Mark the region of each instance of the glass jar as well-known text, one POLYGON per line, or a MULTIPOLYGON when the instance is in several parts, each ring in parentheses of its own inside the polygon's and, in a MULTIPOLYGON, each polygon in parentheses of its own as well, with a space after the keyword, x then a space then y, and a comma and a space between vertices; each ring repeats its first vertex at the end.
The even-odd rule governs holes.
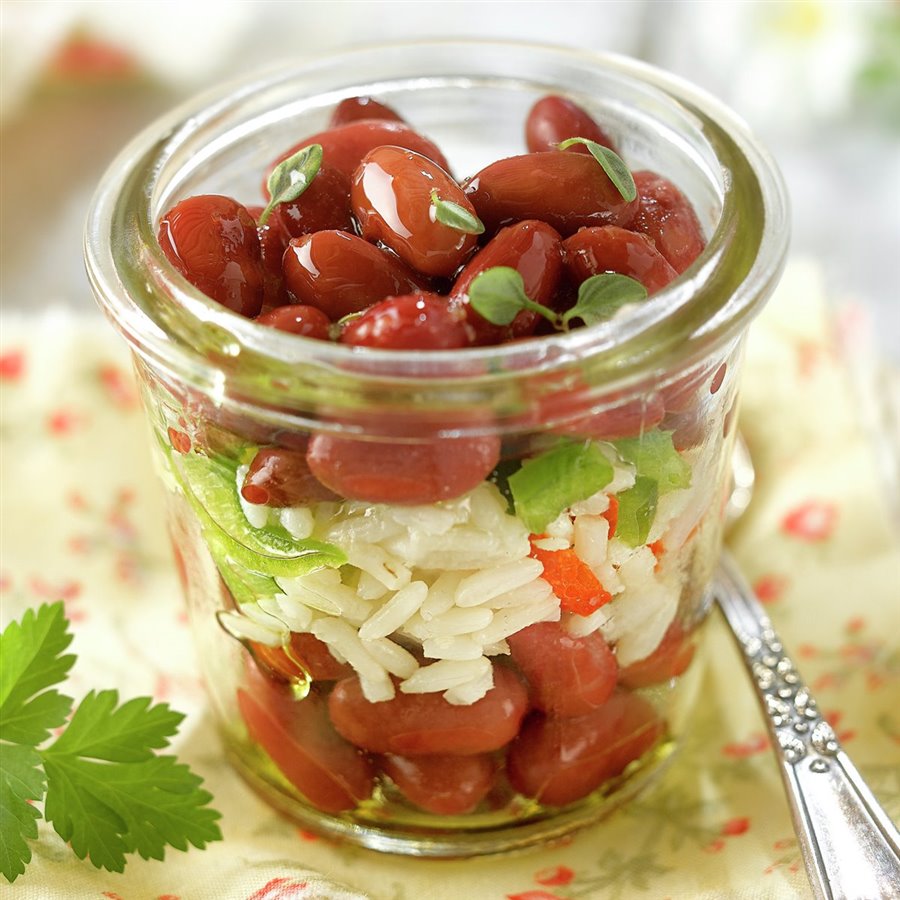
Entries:
POLYGON ((113 165, 100 187, 87 224, 86 263, 96 297, 132 349, 168 503, 172 541, 205 678, 230 757, 251 786, 303 826, 380 850, 437 856, 502 852, 549 839, 598 819, 644 786, 670 756, 685 728, 699 670, 694 654, 721 539, 743 335, 779 277, 787 245, 786 200, 778 172, 737 119, 715 101, 669 75, 633 61, 531 45, 436 42, 358 50, 233 85, 181 107, 137 138, 113 165), (361 350, 261 327, 206 298, 179 275, 155 242, 159 217, 179 199, 216 192, 252 203, 268 165, 287 148, 325 127, 332 107, 348 96, 375 95, 442 148, 458 174, 521 151, 523 122, 532 103, 550 93, 567 95, 602 122, 632 169, 655 169, 689 196, 709 239, 699 259, 665 289, 602 324, 528 340, 449 352, 361 350), (247 493, 248 471, 279 470, 283 492, 247 493), (341 496, 312 476, 325 465, 346 488, 341 496))

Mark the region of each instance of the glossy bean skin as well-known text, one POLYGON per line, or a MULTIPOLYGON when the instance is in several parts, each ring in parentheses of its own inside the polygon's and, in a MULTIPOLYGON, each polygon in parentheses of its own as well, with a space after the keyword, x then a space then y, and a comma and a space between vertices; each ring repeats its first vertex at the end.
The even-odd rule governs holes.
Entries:
POLYGON ((495 435, 448 437, 423 437, 419 443, 396 441, 371 441, 318 433, 311 439, 307 453, 309 468, 320 482, 342 497, 375 503, 393 503, 401 505, 429 504, 458 497, 479 485, 496 466, 500 455, 500 438, 495 435))
MULTIPOLYGON (((264 226, 257 226, 264 277, 263 303, 261 309, 262 313, 289 302, 282 271, 282 259, 290 238, 277 216, 272 215, 264 226)), ((251 206, 247 207, 257 224, 263 211, 263 206, 251 206)))
POLYGON ((615 657, 601 634, 596 632, 582 637, 570 636, 558 623, 544 622, 530 626, 512 635, 507 639, 511 650, 512 658, 528 682, 532 704, 549 715, 565 718, 588 714, 608 701, 616 685, 617 671, 615 657))
POLYGON ((439 166, 424 156, 398 147, 383 146, 373 150, 363 159, 353 176, 351 186, 351 205, 363 238, 372 242, 381 242, 390 248, 413 269, 429 276, 451 276, 474 250, 477 240, 475 235, 463 232, 437 221, 431 195, 434 190, 440 199, 456 203, 474 214, 473 207, 455 181, 439 166))
POLYGON ((238 706, 251 738, 265 750, 288 781, 314 806, 324 812, 334 814, 351 809, 370 796, 374 786, 374 769, 369 759, 337 734, 329 721, 326 702, 314 692, 300 701, 295 700, 286 685, 279 685, 248 669, 248 686, 237 691, 238 706))
POLYGON ((490 233, 503 226, 526 219, 540 219, 565 236, 570 235, 582 227, 610 225, 629 227, 638 209, 638 198, 628 202, 623 198, 600 166, 592 157, 568 151, 546 151, 507 158, 490 164, 466 182, 464 191, 490 233))
POLYGON ((258 315, 264 299, 265 277, 256 222, 248 210, 232 198, 219 195, 198 195, 179 202, 162 217, 158 231, 158 241, 163 252, 176 269, 196 288, 232 311, 248 317, 258 315))
POLYGON ((267 312, 262 313, 256 320, 257 323, 283 331, 320 340, 329 340, 331 320, 321 310, 315 307, 301 304, 290 304, 276 307, 267 312))
POLYGON ((251 642, 252 651, 257 663, 264 672, 277 680, 288 681, 309 676, 315 681, 333 681, 353 675, 353 669, 347 664, 338 662, 330 652, 326 644, 311 634, 294 632, 291 635, 288 647, 272 647, 257 643, 251 642))
MULTIPOLYGON (((585 110, 567 98, 556 95, 548 95, 536 102, 529 112, 525 123, 526 142, 529 152, 535 152, 555 150, 560 142, 573 137, 583 137, 616 151, 616 147, 611 139, 585 110)), ((568 150, 585 154, 590 154, 585 145, 574 145, 568 150)))
POLYGON ((563 242, 563 256, 567 272, 572 280, 579 284, 594 275, 610 272, 625 275, 641 282, 650 295, 663 288, 677 277, 677 273, 656 248, 651 239, 645 235, 616 226, 582 228, 563 242))
POLYGON ((619 683, 628 688, 635 689, 669 682, 686 671, 694 656, 696 648, 690 636, 685 633, 681 624, 676 620, 670 626, 656 650, 646 658, 633 663, 621 670, 619 674, 619 683))
POLYGON ((562 270, 561 237, 551 226, 536 220, 525 220, 500 230, 466 265, 457 277, 450 293, 451 299, 465 306, 468 321, 475 333, 475 343, 481 345, 497 344, 533 334, 539 319, 538 314, 530 310, 522 310, 508 326, 494 325, 475 311, 468 303, 468 290, 475 277, 489 268, 504 266, 516 269, 522 277, 526 294, 530 299, 547 306, 551 305, 558 286, 562 270))
POLYGON ((278 508, 293 506, 304 506, 314 503, 337 499, 336 495, 319 482, 311 472, 306 460, 306 448, 278 448, 259 448, 250 465, 241 488, 241 494, 248 503, 263 504, 278 508))
POLYGON ((529 716, 507 756, 507 771, 510 782, 517 791, 544 804, 562 806, 586 797, 608 780, 621 773, 630 762, 640 757, 655 744, 663 732, 663 726, 652 705, 634 694, 617 693, 603 706, 588 715, 574 718, 552 718, 536 712, 529 716))
POLYGON ((290 238, 323 230, 337 230, 352 231, 353 227, 350 205, 350 178, 345 172, 324 162, 306 190, 295 200, 278 205, 273 212, 290 238))
POLYGON ((291 241, 283 258, 283 270, 287 289, 297 303, 317 307, 334 321, 352 313, 359 312, 387 297, 414 293, 424 287, 402 262, 360 237, 340 231, 321 231, 291 241))
POLYGON ((376 120, 404 122, 401 116, 390 107, 370 97, 364 96, 346 98, 340 102, 333 112, 329 124, 330 128, 362 120, 376 120))
POLYGON ((633 174, 638 191, 640 205, 632 227, 650 237, 659 251, 678 274, 684 272, 704 249, 706 243, 700 223, 690 202, 672 182, 653 172, 647 171, 638 171, 633 174))
POLYGON ((345 123, 308 137, 277 158, 271 165, 266 175, 266 179, 276 165, 306 146, 317 143, 323 147, 323 162, 339 170, 350 177, 367 153, 378 147, 389 145, 403 148, 422 154, 448 172, 450 167, 443 154, 437 146, 402 122, 377 119, 365 119, 345 123))
POLYGON ((464 314, 457 308, 451 307, 446 298, 430 293, 420 292, 399 297, 390 297, 370 307, 357 318, 350 320, 341 331, 340 342, 348 345, 387 349, 412 350, 446 350, 462 348, 470 344, 470 332, 464 314))
POLYGON ((485 697, 468 706, 452 706, 438 693, 404 694, 398 690, 394 699, 374 704, 364 698, 358 677, 339 681, 329 697, 329 710, 334 726, 341 735, 353 744, 371 752, 409 756, 455 755, 466 756, 492 752, 508 744, 515 736, 528 707, 527 690, 514 672, 501 666, 494 666, 495 685, 485 697))
POLYGON ((382 771, 391 779, 406 799, 420 809, 439 815, 460 815, 472 812, 485 797, 493 785, 497 770, 496 762, 488 755, 457 756, 445 755, 410 757, 388 754, 381 758, 382 771))

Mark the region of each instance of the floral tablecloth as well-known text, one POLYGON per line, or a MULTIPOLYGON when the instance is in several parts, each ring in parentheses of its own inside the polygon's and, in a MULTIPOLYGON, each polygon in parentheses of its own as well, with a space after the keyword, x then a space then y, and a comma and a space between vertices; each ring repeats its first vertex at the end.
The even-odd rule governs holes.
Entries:
MULTIPOLYGON (((2 503, 1 597, 3 625, 30 606, 62 597, 73 625, 78 658, 68 689, 77 698, 92 688, 118 687, 123 697, 150 694, 189 714, 175 745, 180 756, 203 775, 223 816, 224 841, 202 851, 170 852, 163 863, 133 859, 121 875, 99 871, 77 859, 44 823, 27 874, 0 892, 28 900, 269 900, 366 896, 374 900, 550 900, 568 898, 766 898, 811 896, 762 720, 725 625, 715 615, 707 644, 707 671, 692 734, 664 778, 630 807, 562 844, 508 858, 450 862, 403 859, 347 847, 299 830, 270 811, 227 766, 205 703, 163 524, 162 504, 150 466, 148 443, 124 347, 103 319, 57 312, 3 319, 0 340, 2 503)), ((758 487, 750 510, 731 537, 731 547, 817 695, 822 708, 890 814, 900 813, 900 544, 883 495, 872 440, 864 432, 815 266, 794 262, 753 332, 748 354, 741 425, 758 469, 758 487)))

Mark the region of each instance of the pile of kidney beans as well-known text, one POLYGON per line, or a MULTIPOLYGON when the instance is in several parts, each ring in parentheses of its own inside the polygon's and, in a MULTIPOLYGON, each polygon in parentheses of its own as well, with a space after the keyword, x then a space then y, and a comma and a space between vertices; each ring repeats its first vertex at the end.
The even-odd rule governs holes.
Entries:
MULTIPOLYGON (((704 235, 692 207, 675 185, 651 171, 633 172, 638 197, 627 202, 583 144, 557 150, 557 144, 576 135, 614 149, 612 140, 585 111, 566 98, 548 95, 535 104, 524 123, 528 153, 494 162, 458 183, 441 151, 387 107, 369 98, 348 98, 336 108, 328 128, 291 148, 272 165, 313 143, 323 147, 322 167, 301 197, 276 207, 264 227, 256 225, 261 210, 215 194, 179 201, 159 222, 159 242, 168 259, 197 288, 228 308, 261 324, 311 338, 380 349, 448 350, 520 340, 542 333, 547 323, 527 309, 506 326, 491 324, 469 305, 468 289, 476 275, 497 265, 517 269, 530 298, 561 313, 574 304, 579 283, 596 274, 613 271, 639 280, 652 294, 683 272, 704 248, 704 235), (475 215, 486 227, 479 236, 436 221, 433 192, 475 215)), ((385 703, 368 703, 353 672, 312 635, 294 633, 289 650, 253 645, 255 662, 237 699, 250 736, 312 805, 329 814, 348 810, 370 797, 380 772, 388 777, 412 806, 446 816, 506 805, 512 792, 555 806, 586 797, 656 743, 665 728, 650 702, 631 690, 669 680, 685 669, 694 651, 676 623, 651 657, 621 671, 601 634, 570 637, 558 623, 540 623, 509 637, 511 657, 494 660, 495 688, 470 706, 451 706, 438 694, 402 694, 385 703), (297 703, 289 683, 310 675, 309 696, 297 703)), ((373 502, 430 503, 466 492, 487 477, 500 459, 499 437, 485 436, 416 447, 315 434, 302 449, 262 448, 242 487, 248 502, 285 506, 339 496, 373 502)), ((658 399, 616 412, 572 423, 571 434, 605 438, 620 437, 660 423, 667 405, 658 399)), ((696 386, 692 381, 671 394, 674 412, 696 386)))
POLYGON ((645 753, 664 735, 664 723, 650 702, 632 690, 667 681, 686 670, 694 649, 676 623, 651 657, 620 670, 601 633, 574 638, 558 623, 546 622, 527 627, 509 638, 511 657, 494 659, 494 687, 480 700, 468 706, 449 705, 440 694, 398 694, 391 700, 374 704, 364 698, 358 678, 347 664, 339 663, 314 635, 294 633, 289 650, 253 645, 258 669, 248 670, 246 686, 238 691, 238 705, 251 737, 268 753, 276 766, 313 806, 329 814, 350 810, 370 797, 379 774, 387 775, 405 799, 419 809, 439 815, 464 815, 480 807, 503 808, 514 791, 547 805, 565 805, 584 798, 645 753), (288 682, 307 674, 313 679, 311 692, 297 703, 288 682))
POLYGON ((169 260, 193 285, 224 306, 259 323, 312 338, 386 349, 448 350, 467 346, 498 344, 535 335, 544 320, 525 309, 507 326, 492 325, 469 306, 467 289, 477 274, 494 266, 518 269, 529 298, 562 313, 574 303, 578 284, 596 273, 615 272, 637 279, 653 294, 686 269, 704 247, 703 231, 689 202, 673 183, 650 171, 633 172, 638 197, 627 202, 582 143, 561 152, 556 144, 577 136, 616 150, 611 140, 585 110, 564 97, 546 96, 532 107, 524 127, 528 153, 495 161, 461 183, 456 181, 442 152, 386 106, 368 98, 347 98, 336 107, 328 128, 301 141, 271 166, 314 143, 323 148, 322 165, 308 188, 296 200, 279 205, 262 228, 256 226, 261 209, 221 195, 193 196, 178 203, 161 218, 158 241, 169 260), (434 219, 433 192, 479 217, 486 230, 479 236, 459 231, 434 219), (359 312, 336 329, 332 324, 359 312))

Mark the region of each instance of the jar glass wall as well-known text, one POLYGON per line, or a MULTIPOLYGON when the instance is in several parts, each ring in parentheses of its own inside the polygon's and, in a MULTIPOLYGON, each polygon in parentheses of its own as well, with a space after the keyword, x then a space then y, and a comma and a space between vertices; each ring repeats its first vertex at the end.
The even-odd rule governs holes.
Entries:
POLYGON ((233 86, 177 111, 137 139, 114 165, 97 195, 85 239, 88 270, 99 301, 131 345, 168 498, 172 539, 207 684, 232 758, 245 777, 273 803, 305 825, 376 848, 431 856, 491 852, 529 845, 594 820, 638 791, 668 758, 685 728, 698 673, 695 651, 721 535, 743 334, 777 279, 786 249, 785 200, 776 170, 730 113, 686 85, 635 62, 528 45, 440 42, 362 50, 233 86), (602 121, 632 169, 651 169, 675 181, 692 202, 708 236, 706 249, 684 274, 644 303, 592 328, 494 346, 443 352, 365 350, 280 333, 234 315, 196 291, 170 265, 154 240, 159 217, 179 199, 212 191, 252 202, 265 169, 281 152, 324 127, 332 108, 344 97, 375 95, 441 146, 457 176, 522 151, 522 125, 530 105, 545 94, 565 94, 602 121))

